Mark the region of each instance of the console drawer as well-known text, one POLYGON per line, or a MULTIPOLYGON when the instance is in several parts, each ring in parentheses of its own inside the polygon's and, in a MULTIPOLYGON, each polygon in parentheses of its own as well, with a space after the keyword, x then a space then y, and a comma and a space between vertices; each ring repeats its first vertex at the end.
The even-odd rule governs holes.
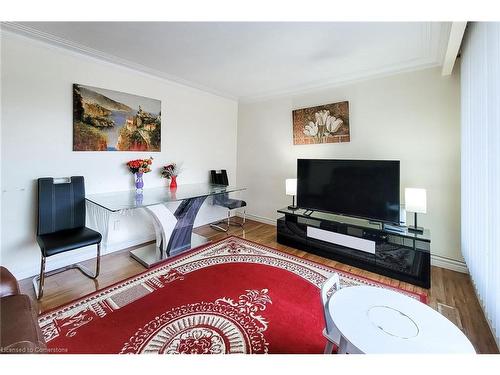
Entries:
POLYGON ((313 238, 319 240, 343 246, 366 252, 371 254, 375 254, 375 241, 368 240, 361 238, 356 237, 333 232, 321 229, 308 226, 307 229, 307 237, 313 238))

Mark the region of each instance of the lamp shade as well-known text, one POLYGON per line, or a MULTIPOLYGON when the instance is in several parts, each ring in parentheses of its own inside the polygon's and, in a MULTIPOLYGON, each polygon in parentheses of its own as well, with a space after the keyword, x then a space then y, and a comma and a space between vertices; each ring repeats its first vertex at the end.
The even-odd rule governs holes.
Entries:
POLYGON ((426 189, 418 188, 405 188, 405 208, 407 212, 422 213, 427 213, 427 208, 426 189))
POLYGON ((286 179, 286 195, 296 196, 297 184, 297 179, 286 179))

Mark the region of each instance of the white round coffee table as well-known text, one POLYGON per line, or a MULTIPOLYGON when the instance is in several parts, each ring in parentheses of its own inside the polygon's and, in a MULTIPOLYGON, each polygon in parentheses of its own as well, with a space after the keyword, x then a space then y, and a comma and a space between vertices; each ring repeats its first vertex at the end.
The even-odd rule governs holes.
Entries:
POLYGON ((340 348, 355 353, 475 353, 473 346, 461 330, 439 313, 425 304, 395 291, 382 288, 366 286, 354 286, 341 289, 332 295, 328 304, 329 311, 335 325, 342 335, 340 348))

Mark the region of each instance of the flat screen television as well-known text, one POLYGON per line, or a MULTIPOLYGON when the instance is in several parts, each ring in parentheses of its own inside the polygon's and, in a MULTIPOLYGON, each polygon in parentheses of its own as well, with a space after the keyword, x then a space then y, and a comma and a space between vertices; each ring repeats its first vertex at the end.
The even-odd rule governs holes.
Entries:
POLYGON ((400 208, 400 161, 364 160, 343 160, 311 159, 298 159, 297 170, 297 203, 298 207, 311 210, 321 211, 369 219, 379 221, 399 224, 400 218, 399 214, 400 208))

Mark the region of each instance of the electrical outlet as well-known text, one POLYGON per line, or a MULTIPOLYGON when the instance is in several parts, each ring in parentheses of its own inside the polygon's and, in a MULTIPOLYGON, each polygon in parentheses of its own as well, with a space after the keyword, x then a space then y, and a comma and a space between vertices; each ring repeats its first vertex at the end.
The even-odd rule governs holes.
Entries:
POLYGON ((119 220, 115 220, 114 223, 113 229, 114 231, 118 231, 120 227, 120 222, 119 220))

